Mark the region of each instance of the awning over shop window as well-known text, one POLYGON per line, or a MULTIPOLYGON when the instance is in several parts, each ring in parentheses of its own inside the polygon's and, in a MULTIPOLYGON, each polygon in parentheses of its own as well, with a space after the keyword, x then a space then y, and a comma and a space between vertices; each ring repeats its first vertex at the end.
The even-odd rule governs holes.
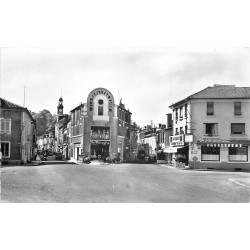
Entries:
POLYGON ((182 147, 173 147, 169 146, 171 147, 165 147, 163 150, 164 153, 177 153, 177 150, 180 148, 184 148, 182 147))
POLYGON ((198 141, 197 140, 197 145, 200 145, 210 147, 240 147, 250 145, 250 141, 248 140, 232 140, 214 139, 203 139, 198 141))

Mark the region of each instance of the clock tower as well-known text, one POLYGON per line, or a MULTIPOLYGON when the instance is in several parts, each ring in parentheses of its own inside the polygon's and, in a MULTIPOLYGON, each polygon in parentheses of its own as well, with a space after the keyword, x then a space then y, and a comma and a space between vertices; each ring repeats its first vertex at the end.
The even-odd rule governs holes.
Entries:
POLYGON ((62 97, 60 97, 57 108, 57 113, 58 117, 63 116, 63 110, 64 106, 63 105, 63 101, 62 97))

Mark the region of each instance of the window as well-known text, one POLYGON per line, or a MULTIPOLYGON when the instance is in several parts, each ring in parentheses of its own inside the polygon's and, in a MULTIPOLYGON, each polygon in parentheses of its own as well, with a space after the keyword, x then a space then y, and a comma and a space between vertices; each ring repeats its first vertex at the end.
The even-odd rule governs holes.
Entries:
POLYGON ((76 112, 76 123, 78 123, 80 119, 80 110, 79 108, 76 112))
POLYGON ((128 124, 129 120, 129 116, 127 112, 125 114, 125 122, 127 122, 128 124))
POLYGON ((242 114, 241 111, 241 102, 234 102, 234 115, 241 115, 242 114))
POLYGON ((183 127, 180 127, 180 134, 184 134, 183 127))
POLYGON ((178 109, 176 109, 175 112, 175 118, 177 122, 178 120, 178 109))
POLYGON ((10 143, 8 142, 3 142, 2 141, 1 146, 2 157, 8 157, 9 159, 10 155, 10 143))
POLYGON ((183 118, 183 106, 181 106, 180 109, 180 120, 184 119, 183 118))
POLYGON ((204 134, 210 135, 214 135, 218 134, 218 124, 216 123, 205 123, 204 126, 204 134))
POLYGON ((178 130, 178 128, 176 128, 175 135, 179 135, 178 130))
POLYGON ((184 114, 186 118, 187 116, 187 104, 185 104, 185 114, 184 114))
POLYGON ((214 103, 212 102, 207 102, 207 115, 214 115, 214 103))
POLYGON ((99 100, 98 101, 98 114, 99 116, 103 116, 103 100, 101 99, 99 100))
POLYGON ((11 119, 8 119, 0 118, 0 133, 4 133, 11 134, 11 119))
POLYGON ((245 123, 232 123, 231 126, 231 134, 245 134, 245 123))
POLYGON ((230 147, 228 148, 229 152, 229 161, 246 162, 248 161, 248 147, 244 146, 242 147, 230 147))
POLYGON ((188 129, 186 124, 185 129, 185 134, 189 133, 187 131, 188 129))
POLYGON ((204 161, 219 161, 220 159, 220 147, 213 147, 201 146, 201 160, 204 161))

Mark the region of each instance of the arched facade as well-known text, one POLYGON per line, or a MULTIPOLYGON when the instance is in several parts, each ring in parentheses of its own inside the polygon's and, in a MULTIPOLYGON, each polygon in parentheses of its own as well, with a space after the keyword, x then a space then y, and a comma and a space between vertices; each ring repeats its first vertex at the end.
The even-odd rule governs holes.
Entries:
POLYGON ((130 129, 131 113, 127 110, 123 104, 116 105, 112 94, 109 90, 100 87, 93 90, 88 94, 87 101, 84 105, 71 111, 72 115, 72 128, 79 126, 76 124, 81 124, 81 129, 82 133, 73 137, 72 140, 72 149, 77 148, 77 153, 73 152, 72 154, 74 159, 79 152, 89 156, 92 159, 105 159, 108 157, 115 157, 119 156, 123 161, 127 159, 131 149, 128 147, 129 141, 130 129), (78 123, 76 117, 77 112, 81 113, 78 123), (121 115, 126 112, 126 116, 121 115))

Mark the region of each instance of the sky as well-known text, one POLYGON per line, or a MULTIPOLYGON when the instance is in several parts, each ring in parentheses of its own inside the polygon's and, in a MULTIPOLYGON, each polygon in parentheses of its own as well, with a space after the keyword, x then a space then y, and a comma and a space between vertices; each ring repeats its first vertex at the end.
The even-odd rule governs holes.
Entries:
POLYGON ((249 86, 250 78, 249 71, 250 63, 249 48, 118 48, 85 48, 1 48, 1 97, 20 105, 24 105, 24 87, 25 85, 25 105, 30 111, 38 112, 47 108, 52 114, 56 114, 58 101, 62 93, 64 104, 64 113, 68 113, 76 106, 87 101, 87 97, 90 91, 98 87, 102 87, 111 91, 115 99, 115 103, 119 104, 119 97, 132 114, 132 120, 141 126, 149 125, 152 119, 153 124, 166 123, 166 114, 170 112, 169 105, 207 87, 216 84, 232 84, 240 87, 249 86))

